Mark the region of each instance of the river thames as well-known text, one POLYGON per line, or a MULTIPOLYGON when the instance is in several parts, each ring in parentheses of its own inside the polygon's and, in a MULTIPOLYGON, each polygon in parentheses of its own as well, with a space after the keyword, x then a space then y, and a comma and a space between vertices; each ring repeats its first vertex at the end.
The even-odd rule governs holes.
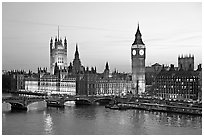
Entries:
POLYGON ((202 117, 198 116, 183 115, 179 114, 174 114, 158 112, 150 112, 142 110, 112 110, 99 105, 93 106, 75 106, 73 102, 67 103, 65 109, 53 108, 47 108, 46 103, 43 101, 34 103, 28 106, 28 112, 14 112, 10 111, 10 104, 3 103, 2 108, 2 135, 45 135, 49 134, 56 135, 154 135, 158 134, 171 135, 175 134, 178 135, 182 134, 185 135, 193 135, 202 134, 202 117))

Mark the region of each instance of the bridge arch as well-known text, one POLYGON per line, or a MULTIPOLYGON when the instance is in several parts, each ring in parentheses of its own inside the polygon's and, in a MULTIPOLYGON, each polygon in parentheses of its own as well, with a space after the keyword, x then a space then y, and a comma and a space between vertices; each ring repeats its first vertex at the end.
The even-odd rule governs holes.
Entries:
POLYGON ((27 105, 22 104, 24 103, 16 102, 6 102, 11 104, 11 110, 27 110, 27 105))
POLYGON ((84 98, 76 98, 75 100, 75 104, 78 105, 91 105, 92 103, 92 101, 88 99, 84 98))
POLYGON ((29 102, 28 101, 27 106, 34 105, 36 103, 43 102, 47 102, 44 100, 37 100, 35 101, 29 102))
POLYGON ((24 106, 24 104, 20 102, 4 102, 7 103, 11 104, 11 107, 13 105, 24 106))
POLYGON ((109 103, 113 100, 110 98, 96 98, 98 99, 94 99, 94 103, 105 104, 109 103))
POLYGON ((44 98, 6 98, 2 99, 3 104, 4 103, 7 103, 11 105, 11 110, 26 110, 28 109, 28 105, 30 105, 36 102, 43 101, 44 101, 44 98))

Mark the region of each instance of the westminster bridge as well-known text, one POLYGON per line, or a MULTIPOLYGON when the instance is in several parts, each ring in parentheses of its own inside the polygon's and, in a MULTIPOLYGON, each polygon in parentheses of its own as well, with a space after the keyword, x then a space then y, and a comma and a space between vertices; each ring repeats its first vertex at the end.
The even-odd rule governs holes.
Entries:
POLYGON ((86 105, 102 104, 106 104, 112 101, 116 100, 115 97, 111 96, 91 96, 77 95, 75 96, 60 97, 50 96, 37 96, 33 97, 23 96, 5 97, 2 98, 2 102, 11 104, 11 110, 27 110, 27 106, 35 102, 45 101, 48 102, 51 100, 58 101, 59 99, 62 104, 63 104, 68 101, 74 101, 77 103, 75 104, 86 105))

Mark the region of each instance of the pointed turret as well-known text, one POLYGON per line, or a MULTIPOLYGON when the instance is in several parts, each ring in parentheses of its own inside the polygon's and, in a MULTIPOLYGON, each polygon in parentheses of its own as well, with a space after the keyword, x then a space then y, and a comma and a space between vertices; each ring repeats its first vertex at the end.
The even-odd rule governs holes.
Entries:
POLYGON ((81 71, 81 62, 79 58, 78 46, 76 42, 76 46, 75 57, 73 61, 73 73, 75 74, 79 74, 81 71))
POLYGON ((65 46, 67 44, 67 40, 65 36, 64 42, 65 46))
POLYGON ((142 36, 140 31, 139 28, 139 22, 138 25, 137 31, 135 35, 136 36, 140 36, 141 37, 142 36))
POLYGON ((51 43, 53 43, 53 40, 51 36, 50 44, 51 43))
POLYGON ((137 31, 135 35, 135 40, 133 44, 131 45, 139 45, 137 44, 145 45, 143 42, 141 37, 142 35, 139 29, 139 22, 138 25, 137 31))
POLYGON ((109 66, 107 61, 106 63, 105 70, 109 70, 109 66))
POLYGON ((109 69, 109 65, 107 61, 105 67, 104 73, 103 71, 104 78, 108 78, 110 73, 109 69))
POLYGON ((96 66, 95 67, 95 73, 97 73, 96 66))
POLYGON ((65 36, 64 43, 64 48, 67 49, 67 40, 65 36))
POLYGON ((78 45, 76 42, 76 48, 75 55, 75 59, 79 59, 79 58, 78 45))
POLYGON ((59 25, 58 27, 58 42, 59 40, 59 25))
POLYGON ((52 50, 53 42, 53 40, 51 36, 50 45, 50 50, 52 50))

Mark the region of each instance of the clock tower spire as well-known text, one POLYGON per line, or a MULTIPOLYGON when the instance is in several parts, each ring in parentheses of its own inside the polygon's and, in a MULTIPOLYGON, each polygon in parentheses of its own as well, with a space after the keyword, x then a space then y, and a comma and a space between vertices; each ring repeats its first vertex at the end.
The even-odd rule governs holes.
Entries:
POLYGON ((142 35, 139 28, 139 23, 138 26, 137 31, 135 35, 135 39, 131 47, 131 53, 132 71, 132 92, 135 94, 140 94, 145 92, 145 65, 146 49, 145 45, 142 40, 142 35))
POLYGON ((137 31, 135 35, 135 40, 132 45, 137 45, 138 44, 145 45, 142 40, 142 35, 139 29, 139 22, 138 25, 137 31))

